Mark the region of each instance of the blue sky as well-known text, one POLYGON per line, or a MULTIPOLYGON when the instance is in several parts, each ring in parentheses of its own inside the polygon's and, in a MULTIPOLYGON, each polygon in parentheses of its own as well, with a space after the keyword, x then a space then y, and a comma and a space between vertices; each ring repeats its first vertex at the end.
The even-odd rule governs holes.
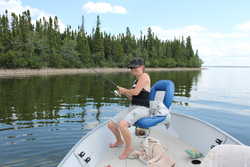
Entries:
POLYGON ((97 14, 101 16, 102 29, 108 32, 115 33, 125 32, 125 28, 129 26, 133 34, 138 36, 141 30, 146 33, 147 27, 151 26, 155 34, 163 40, 177 38, 190 35, 192 39, 194 49, 198 49, 201 57, 205 63, 204 65, 219 65, 250 66, 250 60, 250 1, 244 0, 222 0, 218 1, 214 0, 207 1, 191 0, 177 0, 173 1, 165 0, 103 0, 102 1, 92 0, 87 1, 83 0, 76 0, 72 1, 66 0, 0 0, 0 14, 6 9, 11 11, 20 12, 26 9, 30 9, 34 20, 43 16, 59 16, 60 22, 62 28, 69 24, 75 27, 81 24, 81 15, 85 15, 85 26, 88 32, 95 26, 97 14))

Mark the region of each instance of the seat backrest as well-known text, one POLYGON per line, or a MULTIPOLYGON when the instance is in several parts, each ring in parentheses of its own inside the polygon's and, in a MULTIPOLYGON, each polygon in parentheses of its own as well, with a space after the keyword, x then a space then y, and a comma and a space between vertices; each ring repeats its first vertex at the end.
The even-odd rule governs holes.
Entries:
POLYGON ((172 103, 174 95, 175 88, 174 83, 170 80, 160 80, 156 82, 152 87, 150 92, 149 99, 150 101, 154 101, 156 97, 157 91, 164 91, 165 93, 163 101, 163 104, 169 109, 172 103))

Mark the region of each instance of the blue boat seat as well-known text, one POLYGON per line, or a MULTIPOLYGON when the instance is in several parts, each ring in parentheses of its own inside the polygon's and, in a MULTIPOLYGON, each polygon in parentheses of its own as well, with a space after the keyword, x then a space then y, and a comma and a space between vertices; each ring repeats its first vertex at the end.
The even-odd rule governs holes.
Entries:
MULTIPOLYGON (((174 88, 175 90, 174 83, 170 80, 159 80, 153 85, 150 92, 149 99, 150 101, 154 101, 155 100, 157 91, 164 91, 165 93, 163 101, 163 104, 169 109, 172 103, 172 102, 174 95, 174 88)), ((140 119, 134 123, 134 126, 141 128, 147 129, 156 125, 166 120, 167 118, 167 116, 148 116, 150 117, 145 117, 140 119)))
POLYGON ((154 116, 152 117, 148 117, 142 118, 137 121, 136 121, 134 125, 137 127, 146 129, 156 125, 161 122, 165 120, 166 118, 166 116, 154 116))

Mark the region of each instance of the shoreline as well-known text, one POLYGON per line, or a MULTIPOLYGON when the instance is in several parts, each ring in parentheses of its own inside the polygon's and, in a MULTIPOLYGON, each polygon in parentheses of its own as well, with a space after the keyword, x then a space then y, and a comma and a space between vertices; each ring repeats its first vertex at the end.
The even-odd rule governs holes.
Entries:
MULTIPOLYGON (((110 73, 125 72, 129 72, 129 69, 125 68, 92 68, 72 69, 59 69, 48 68, 44 69, 0 69, 0 78, 11 77, 21 77, 36 76, 40 76, 59 75, 68 75, 72 74, 91 73, 95 73, 95 71, 99 73, 110 73)), ((198 71, 204 69, 206 69, 202 67, 200 68, 146 68, 146 71, 149 72, 168 71, 198 71)))

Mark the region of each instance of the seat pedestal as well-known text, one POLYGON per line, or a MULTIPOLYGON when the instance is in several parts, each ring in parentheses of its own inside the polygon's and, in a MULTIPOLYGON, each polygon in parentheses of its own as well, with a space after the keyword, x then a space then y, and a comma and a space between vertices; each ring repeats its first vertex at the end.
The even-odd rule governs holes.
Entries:
POLYGON ((150 133, 150 129, 148 128, 142 128, 136 127, 135 130, 135 135, 138 137, 144 138, 148 137, 150 133))

